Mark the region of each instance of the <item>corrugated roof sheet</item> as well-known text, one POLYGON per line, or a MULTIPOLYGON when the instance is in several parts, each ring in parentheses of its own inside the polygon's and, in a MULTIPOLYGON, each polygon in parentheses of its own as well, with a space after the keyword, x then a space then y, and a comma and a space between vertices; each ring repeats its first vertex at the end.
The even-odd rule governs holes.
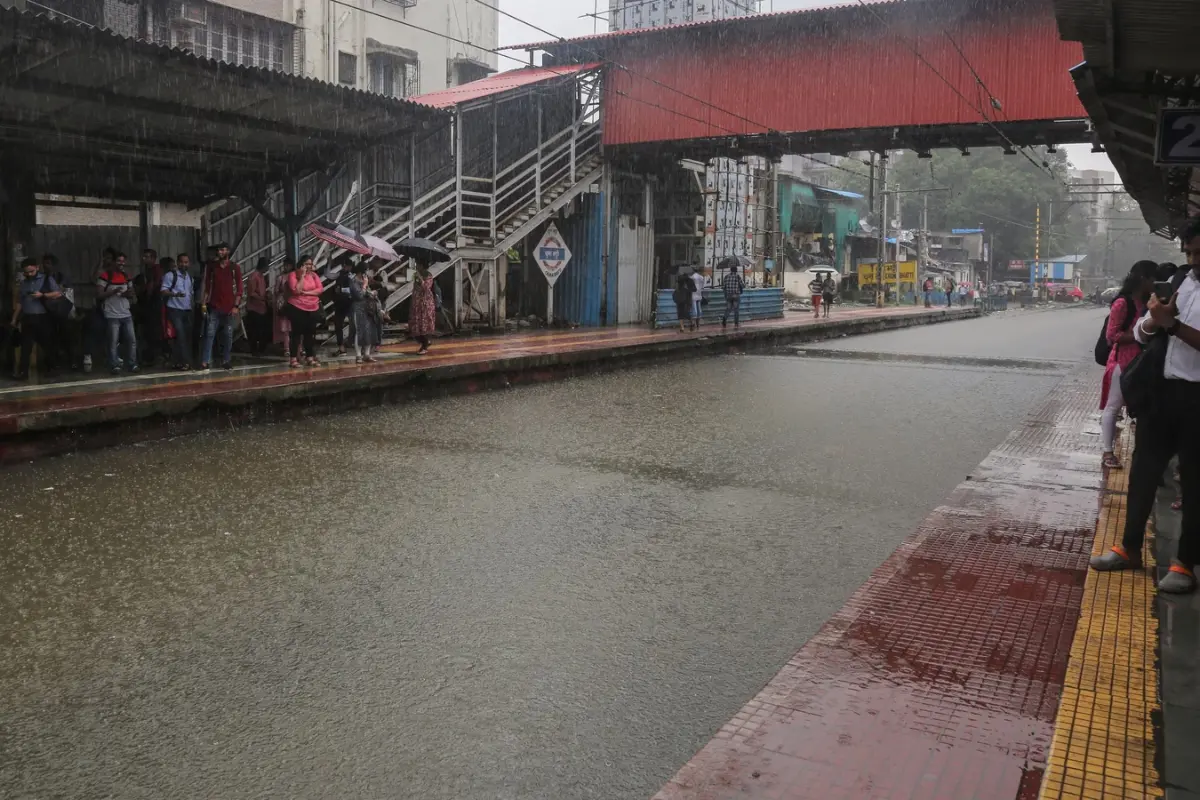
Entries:
POLYGON ((275 183, 281 175, 328 168, 350 151, 426 125, 449 125, 449 115, 431 107, 270 70, 227 64, 86 25, 10 9, 0 10, 0 56, 8 70, 0 79, 0 144, 28 155, 39 181, 38 191, 113 197, 191 202, 231 194, 245 186, 275 183))
POLYGON ((838 196, 851 199, 863 199, 863 195, 855 192, 830 188, 826 187, 817 186, 813 187, 818 191, 831 193, 838 196))
POLYGON ((413 102, 435 108, 443 109, 520 88, 562 77, 569 77, 585 71, 596 69, 603 65, 597 63, 546 67, 529 67, 500 73, 475 81, 446 89, 417 96, 412 98, 413 102))
POLYGON ((906 0, 855 0, 846 0, 844 2, 812 8, 780 11, 762 14, 753 14, 718 20, 694 21, 648 28, 611 31, 566 39, 558 39, 506 47, 511 50, 532 50, 567 45, 603 44, 615 40, 639 36, 656 35, 688 29, 709 28, 737 28, 756 24, 765 20, 769 22, 784 22, 791 18, 809 17, 827 13, 855 9, 861 10, 863 6, 904 5, 906 0))
POLYGON ((963 235, 970 234, 983 233, 985 229, 981 228, 973 228, 969 229, 952 229, 952 235, 963 235))

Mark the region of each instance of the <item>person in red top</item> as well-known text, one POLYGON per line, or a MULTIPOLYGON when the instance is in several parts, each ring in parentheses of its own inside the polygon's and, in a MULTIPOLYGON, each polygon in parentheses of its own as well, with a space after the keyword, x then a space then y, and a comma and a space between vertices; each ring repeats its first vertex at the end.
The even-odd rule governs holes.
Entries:
POLYGON ((217 258, 206 266, 201 293, 201 312, 205 319, 205 331, 200 369, 208 369, 211 362, 213 343, 219 326, 222 336, 222 367, 227 370, 232 369, 231 359, 233 335, 233 326, 237 318, 243 294, 243 280, 240 266, 231 260, 229 246, 223 242, 217 245, 217 258))
POLYGON ((298 260, 297 269, 288 275, 288 293, 285 310, 291 322, 291 367, 300 367, 299 353, 302 344, 306 355, 306 365, 311 366, 320 366, 316 353, 315 335, 321 316, 320 310, 323 285, 321 280, 314 271, 314 263, 311 256, 303 255, 298 260))

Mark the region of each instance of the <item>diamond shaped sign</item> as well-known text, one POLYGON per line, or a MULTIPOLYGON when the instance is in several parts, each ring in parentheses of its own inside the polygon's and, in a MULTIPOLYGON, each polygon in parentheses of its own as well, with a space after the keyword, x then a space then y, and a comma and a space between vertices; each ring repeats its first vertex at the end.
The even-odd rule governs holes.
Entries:
POLYGON ((572 257, 571 253, 555 224, 550 223, 534 252, 534 259, 542 271, 552 288, 572 257))

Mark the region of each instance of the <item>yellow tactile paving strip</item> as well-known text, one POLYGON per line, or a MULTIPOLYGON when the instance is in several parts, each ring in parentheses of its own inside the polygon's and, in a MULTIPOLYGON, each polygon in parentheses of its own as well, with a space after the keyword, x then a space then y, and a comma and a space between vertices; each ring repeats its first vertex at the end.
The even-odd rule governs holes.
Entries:
MULTIPOLYGON (((1155 746, 1152 716, 1159 708, 1155 647, 1158 633, 1154 604, 1153 534, 1150 530, 1145 548, 1146 570, 1111 573, 1088 572, 1080 616, 1071 651, 1050 754, 1039 797, 1045 800, 1163 798, 1155 762, 1155 746)), ((1101 554, 1120 542, 1125 521, 1128 469, 1110 472, 1101 505, 1093 553, 1101 554)))

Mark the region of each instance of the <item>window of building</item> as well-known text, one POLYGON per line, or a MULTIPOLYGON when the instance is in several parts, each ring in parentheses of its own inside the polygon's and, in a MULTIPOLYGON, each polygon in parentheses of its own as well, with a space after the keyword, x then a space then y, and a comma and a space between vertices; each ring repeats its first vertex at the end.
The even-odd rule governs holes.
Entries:
POLYGON ((350 53, 338 52, 338 72, 337 79, 339 83, 349 86, 355 86, 357 83, 357 56, 350 53))
POLYGON ((232 64, 284 71, 290 71, 290 55, 293 34, 291 26, 263 17, 196 0, 171 5, 159 41, 188 50, 200 56, 232 64))
POLYGON ((368 91, 393 97, 411 97, 420 94, 419 61, 406 59, 389 53, 371 53, 367 55, 368 91))

